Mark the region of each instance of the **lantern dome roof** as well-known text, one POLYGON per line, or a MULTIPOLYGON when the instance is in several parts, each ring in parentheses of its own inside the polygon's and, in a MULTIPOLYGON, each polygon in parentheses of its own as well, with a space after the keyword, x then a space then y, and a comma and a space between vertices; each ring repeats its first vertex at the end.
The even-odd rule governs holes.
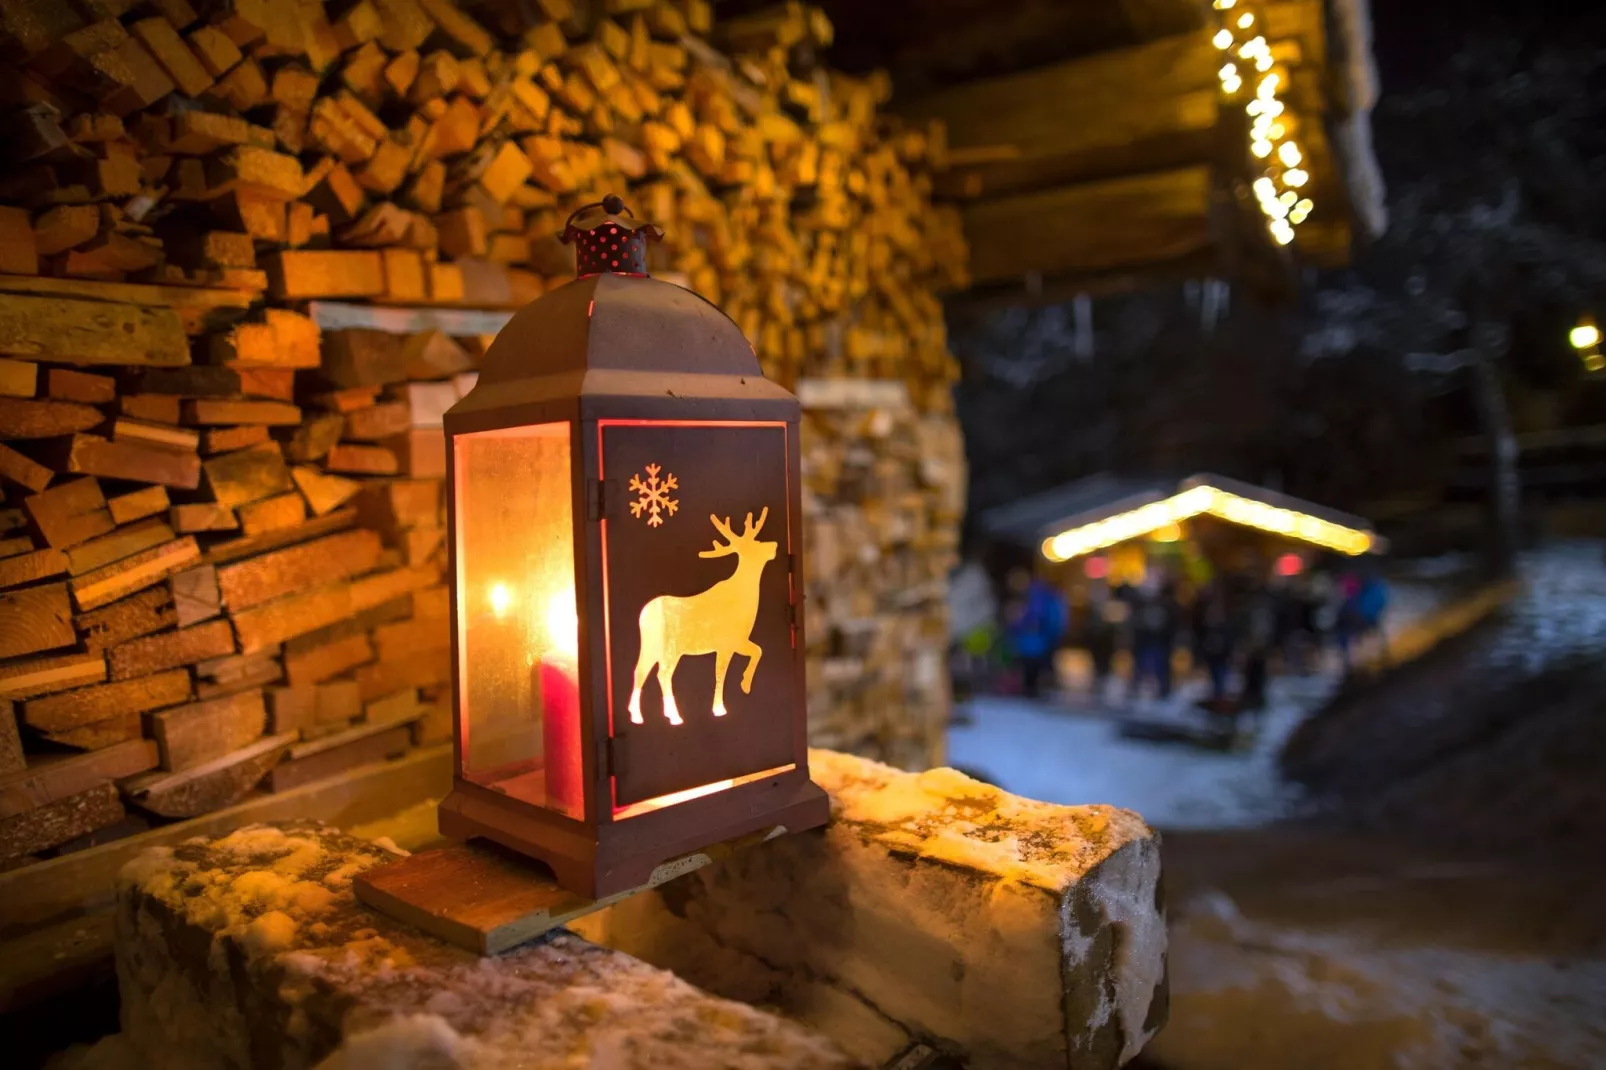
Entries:
MULTIPOLYGON (((518 312, 504 327, 482 360, 477 386, 450 411, 456 417, 577 397, 582 402, 580 415, 627 415, 611 409, 605 414, 586 403, 602 399, 654 399, 652 417, 663 416, 663 399, 745 402, 756 404, 766 418, 775 417, 777 403, 795 412, 798 402, 790 392, 764 378, 756 354, 735 323, 714 305, 688 289, 650 277, 605 273, 582 277, 550 291, 518 312)), ((710 415, 687 412, 688 418, 714 418, 710 415)), ((475 418, 475 425, 493 422, 475 418)))

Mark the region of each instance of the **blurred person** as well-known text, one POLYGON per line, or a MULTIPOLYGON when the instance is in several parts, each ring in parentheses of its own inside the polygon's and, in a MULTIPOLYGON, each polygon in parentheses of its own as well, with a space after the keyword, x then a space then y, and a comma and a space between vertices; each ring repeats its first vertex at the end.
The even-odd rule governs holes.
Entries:
POLYGON ((1092 665, 1094 694, 1099 697, 1104 694, 1112 669, 1122 626, 1128 615, 1128 608, 1124 599, 1102 581, 1091 587, 1084 630, 1085 638, 1092 665))
POLYGON ((1210 701, 1219 705, 1225 698, 1234 649, 1233 634, 1226 592, 1220 585, 1212 583, 1201 589, 1193 603, 1192 628, 1195 656, 1206 669, 1210 683, 1210 701))
POLYGON ((1022 568, 1009 573, 1010 601, 1005 630, 1012 650, 1021 667, 1023 693, 1028 697, 1040 697, 1045 675, 1052 679, 1054 654, 1065 634, 1068 622, 1068 612, 1063 595, 1054 587, 1022 568))
POLYGON ((1241 629, 1245 656, 1242 688, 1238 705, 1241 710, 1255 714, 1257 729, 1260 715, 1266 704, 1269 654, 1276 638, 1277 628, 1277 608, 1272 595, 1264 586, 1250 589, 1245 599, 1241 629))
POLYGON ((1153 679, 1160 700, 1169 699, 1172 688, 1172 657, 1179 625, 1180 607, 1177 601, 1174 586, 1169 579, 1160 579, 1140 590, 1133 615, 1134 662, 1131 692, 1134 698, 1140 694, 1146 681, 1153 679))

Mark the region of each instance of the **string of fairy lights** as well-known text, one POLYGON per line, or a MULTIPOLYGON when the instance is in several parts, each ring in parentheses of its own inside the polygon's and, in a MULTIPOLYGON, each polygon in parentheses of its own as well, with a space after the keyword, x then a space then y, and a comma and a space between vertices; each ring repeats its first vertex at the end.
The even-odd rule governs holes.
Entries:
POLYGON ((1310 217, 1315 205, 1305 192, 1311 178, 1303 151, 1297 139, 1298 119, 1291 114, 1280 94, 1289 84, 1289 73, 1276 63, 1261 20, 1246 0, 1213 0, 1219 27, 1212 40, 1225 59, 1218 73, 1223 94, 1236 105, 1247 91, 1252 94, 1243 106, 1251 121, 1249 150, 1261 172, 1252 187, 1273 240, 1285 247, 1295 241, 1296 229, 1310 217))

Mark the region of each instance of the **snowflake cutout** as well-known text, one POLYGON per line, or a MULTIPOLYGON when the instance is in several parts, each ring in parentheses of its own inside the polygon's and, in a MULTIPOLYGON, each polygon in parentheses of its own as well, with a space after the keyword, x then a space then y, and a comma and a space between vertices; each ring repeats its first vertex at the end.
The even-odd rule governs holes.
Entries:
POLYGON ((678 508, 678 499, 669 498, 669 493, 679 488, 676 478, 672 473, 660 481, 659 476, 662 466, 655 464, 648 464, 645 469, 648 478, 644 481, 637 475, 632 475, 628 489, 637 494, 637 499, 629 503, 632 516, 639 518, 646 513, 648 525, 654 527, 664 524, 664 512, 674 515, 678 508))

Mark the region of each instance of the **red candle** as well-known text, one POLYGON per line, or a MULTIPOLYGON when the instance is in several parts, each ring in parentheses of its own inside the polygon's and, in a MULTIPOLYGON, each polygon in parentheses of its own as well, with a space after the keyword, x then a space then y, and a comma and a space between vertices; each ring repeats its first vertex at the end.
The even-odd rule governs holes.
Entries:
POLYGON ((545 787, 548 807, 575 818, 583 818, 583 776, 580 729, 581 717, 577 666, 573 660, 561 653, 549 652, 536 663, 537 699, 541 711, 544 749, 545 787))

